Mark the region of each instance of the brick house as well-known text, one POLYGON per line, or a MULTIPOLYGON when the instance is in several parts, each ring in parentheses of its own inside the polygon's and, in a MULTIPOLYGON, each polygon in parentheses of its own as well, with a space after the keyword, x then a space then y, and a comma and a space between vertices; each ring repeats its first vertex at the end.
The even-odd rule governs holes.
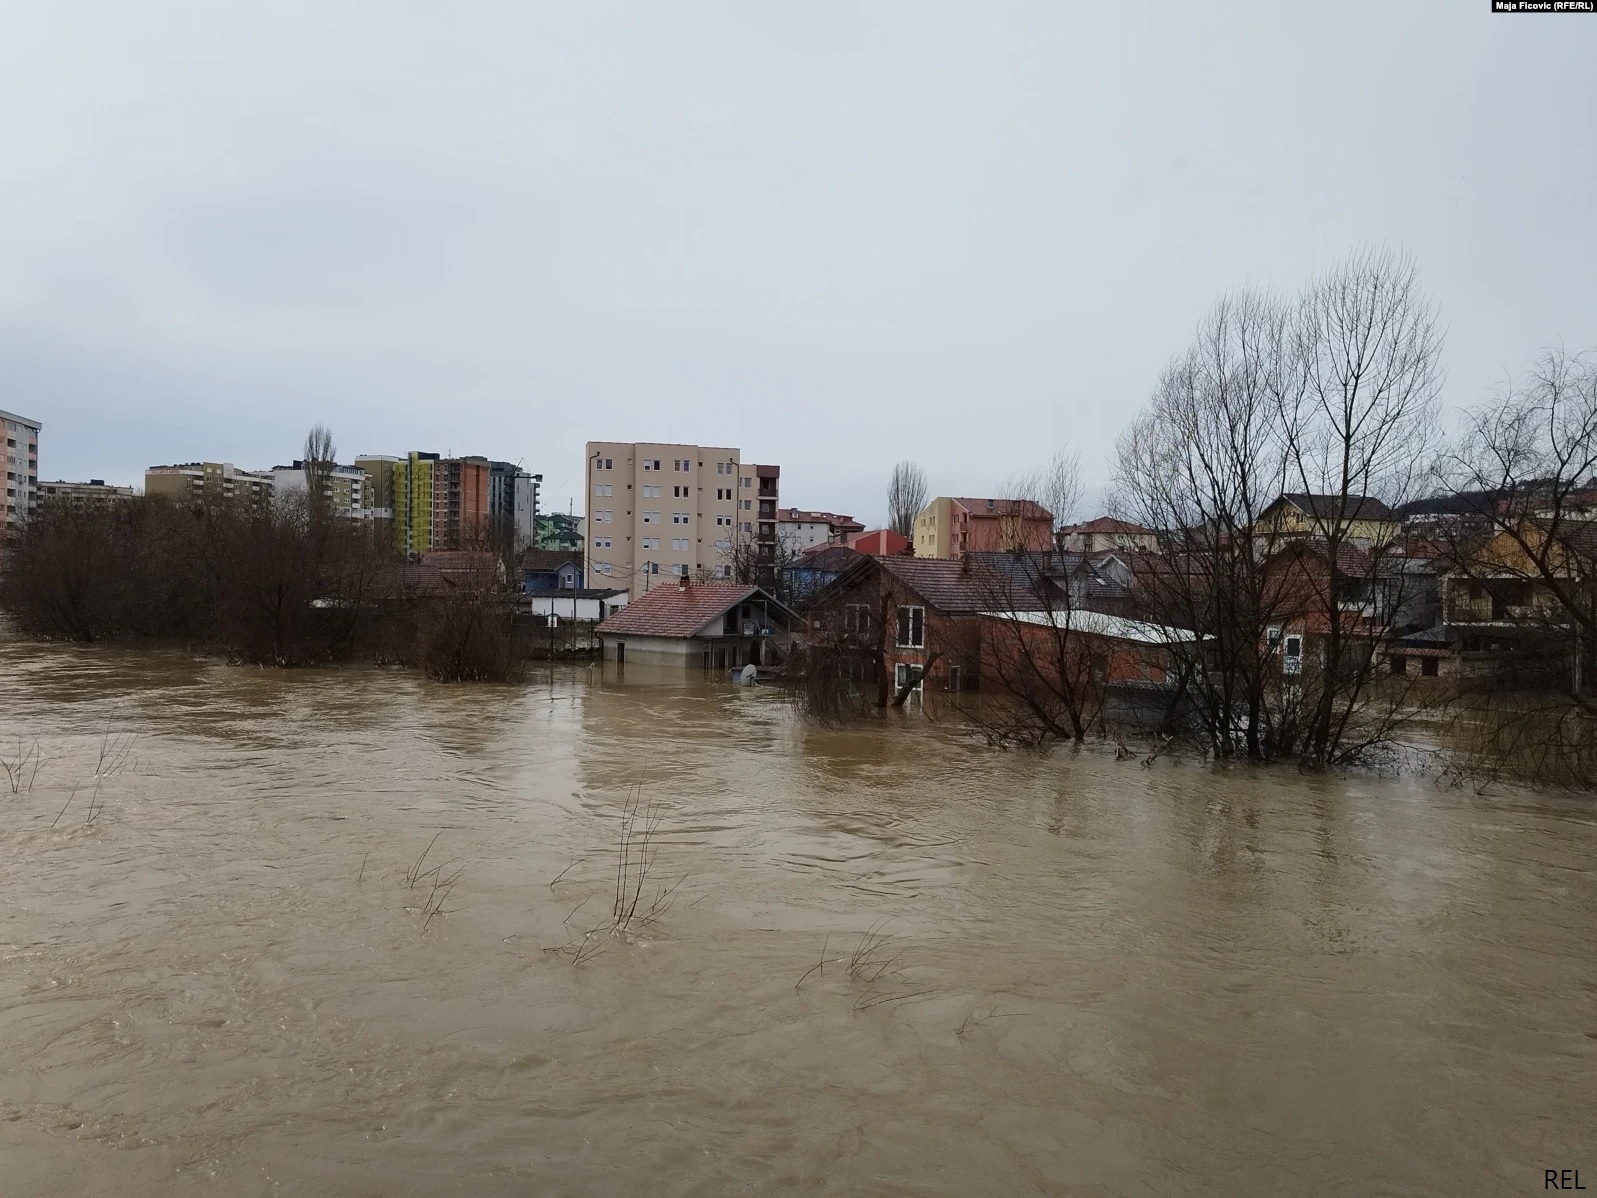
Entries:
POLYGON ((862 554, 813 598, 808 614, 808 640, 811 648, 841 654, 848 658, 853 682, 894 689, 914 685, 918 694, 975 689, 979 684, 980 614, 994 606, 994 596, 1003 592, 1007 582, 971 558, 960 560, 862 554))

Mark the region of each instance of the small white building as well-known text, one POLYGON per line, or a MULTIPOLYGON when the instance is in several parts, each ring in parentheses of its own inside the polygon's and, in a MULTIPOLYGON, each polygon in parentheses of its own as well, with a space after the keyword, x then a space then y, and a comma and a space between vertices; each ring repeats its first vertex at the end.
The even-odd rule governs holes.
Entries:
POLYGON ((587 621, 601 621, 617 614, 629 604, 629 591, 612 589, 572 589, 523 595, 517 600, 520 611, 565 619, 587 621))
POLYGON ((792 508, 777 508, 776 517, 778 538, 788 555, 795 555, 813 547, 843 542, 847 537, 864 531, 864 525, 850 516, 822 511, 814 511, 792 508))

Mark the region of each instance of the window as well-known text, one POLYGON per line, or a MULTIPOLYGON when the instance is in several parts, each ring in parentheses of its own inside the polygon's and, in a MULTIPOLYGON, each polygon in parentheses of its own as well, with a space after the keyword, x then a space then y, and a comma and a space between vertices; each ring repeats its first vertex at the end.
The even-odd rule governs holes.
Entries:
POLYGON ((612 538, 608 537, 594 537, 593 542, 594 548, 608 548, 612 547, 612 538))
POLYGON ((742 509, 746 511, 752 510, 752 500, 742 500, 742 509))
POLYGON ((920 693, 923 671, 921 666, 904 663, 898 663, 895 668, 895 686, 901 690, 907 686, 913 686, 912 694, 918 698, 920 693))
POLYGON ((673 512, 673 524, 680 524, 685 525, 689 523, 689 514, 684 512, 673 512))
POLYGON ((1282 637, 1282 629, 1278 626, 1272 626, 1267 628, 1267 651, 1274 652, 1280 648, 1282 637))
POLYGON ((688 565, 684 563, 679 563, 671 566, 671 573, 678 576, 684 577, 688 575, 689 571, 688 565))
POLYGON ((730 567, 724 564, 718 564, 714 570, 715 577, 722 578, 730 577, 730 567))
POLYGON ((718 514, 715 518, 716 525, 719 527, 730 527, 733 523, 732 517, 718 514))
POLYGON ((602 462, 602 469, 609 470, 613 469, 613 459, 605 458, 602 462))
POLYGON ((897 643, 899 647, 924 647, 924 620, 925 608, 918 606, 902 606, 897 609, 898 630, 897 643))
POLYGON ((611 522, 613 518, 613 512, 606 510, 594 512, 595 522, 611 522))
POLYGON ((870 622, 870 609, 868 605, 862 604, 850 604, 844 606, 843 615, 843 627, 845 632, 865 633, 869 630, 870 622))
POLYGON ((645 549, 659 549, 659 538, 645 536, 640 538, 640 548, 645 549))
POLYGON ((661 493, 661 488, 656 485, 645 484, 642 488, 642 493, 644 497, 659 497, 661 493))
POLYGON ((746 534, 752 532, 752 526, 750 522, 743 522, 741 526, 741 531, 746 534))
POLYGON ((1438 677, 1439 659, 1432 657, 1421 658, 1421 675, 1425 677, 1438 677))
POLYGON ((687 497, 690 493, 689 487, 685 486, 673 486, 673 497, 678 498, 687 497))
POLYGON ((654 575, 659 574, 659 564, 655 562, 650 562, 645 564, 644 573, 654 575))
POLYGON ((673 551, 685 551, 689 549, 690 545, 690 538, 680 537, 672 538, 672 545, 673 551))
POLYGON ((682 472, 691 472, 692 466, 691 460, 685 459, 681 460, 674 460, 673 465, 674 469, 682 472))
POLYGON ((597 496, 610 496, 612 493, 612 484, 605 484, 595 483, 594 488, 594 494, 597 496))
POLYGON ((1405 675, 1407 671, 1408 660, 1406 656, 1400 655, 1393 655, 1388 657, 1390 673, 1393 675, 1405 675))
POLYGON ((722 553, 729 552, 731 547, 731 541, 723 539, 714 542, 714 547, 717 552, 722 553))
POLYGON ((741 486, 744 488, 750 488, 753 481, 751 477, 744 476, 741 480, 741 486))
POLYGON ((646 524, 657 523, 661 522, 657 511, 644 511, 642 514, 642 522, 646 524))

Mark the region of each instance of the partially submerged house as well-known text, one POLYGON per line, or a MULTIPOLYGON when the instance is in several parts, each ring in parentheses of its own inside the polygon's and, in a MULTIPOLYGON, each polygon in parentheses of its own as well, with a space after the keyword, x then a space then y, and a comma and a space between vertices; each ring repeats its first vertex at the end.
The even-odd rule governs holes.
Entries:
POLYGON ((1040 600, 1028 600, 1026 587, 992 570, 971 554, 961 559, 862 555, 814 598, 808 611, 808 642, 811 650, 839 656, 851 681, 865 685, 887 680, 892 687, 957 691, 976 687, 980 656, 979 613, 1001 606, 1007 609, 1044 606, 1040 600))
POLYGON ((598 625, 604 660, 619 664, 646 663, 720 670, 750 665, 773 665, 786 658, 790 634, 799 621, 793 612, 760 586, 723 581, 695 582, 684 576, 673 585, 655 586, 598 625))

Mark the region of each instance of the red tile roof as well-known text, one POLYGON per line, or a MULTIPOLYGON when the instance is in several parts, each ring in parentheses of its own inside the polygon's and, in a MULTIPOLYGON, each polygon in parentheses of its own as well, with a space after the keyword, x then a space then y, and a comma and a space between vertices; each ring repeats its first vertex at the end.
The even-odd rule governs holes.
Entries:
POLYGON ((1001 499, 954 497, 950 501, 964 508, 971 514, 978 516, 998 516, 1017 515, 1025 519, 1043 519, 1052 520, 1052 512, 1034 501, 1027 499, 1001 499))
POLYGON ((876 556, 873 560, 926 601, 929 606, 947 614, 965 614, 991 610, 1000 605, 1019 608, 1041 605, 1024 586, 1017 587, 1014 582, 976 560, 920 558, 896 556, 876 556))
POLYGON ((847 531, 862 531, 865 525, 850 516, 823 511, 813 511, 794 508, 777 508, 776 517, 779 522, 804 522, 825 523, 830 527, 847 531))
POLYGON ((1068 526, 1060 531, 1069 534, 1114 534, 1153 535, 1153 530, 1132 522, 1125 521, 1106 516, 1102 516, 1084 523, 1068 526))
POLYGON ((693 636, 707 624, 750 596, 761 591, 757 586, 732 582, 693 582, 683 588, 675 579, 656 585, 598 626, 598 633, 687 638, 693 636))

